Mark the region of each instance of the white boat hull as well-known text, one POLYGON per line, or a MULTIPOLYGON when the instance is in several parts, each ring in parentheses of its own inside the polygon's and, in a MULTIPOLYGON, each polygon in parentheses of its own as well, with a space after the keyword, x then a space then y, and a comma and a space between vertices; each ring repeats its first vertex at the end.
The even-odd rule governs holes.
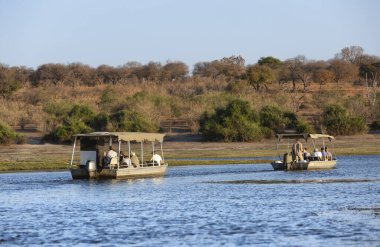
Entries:
POLYGON ((281 161, 275 161, 271 163, 272 166, 274 170, 307 170, 328 169, 332 169, 336 167, 336 160, 330 160, 328 161, 316 161, 298 162, 294 162, 286 164, 281 161))
POLYGON ((96 178, 103 179, 101 178, 112 179, 126 179, 139 178, 158 177, 162 176, 166 173, 167 165, 162 165, 160 166, 151 166, 135 168, 131 168, 109 169, 103 169, 100 171, 89 171, 85 168, 80 167, 71 169, 71 174, 73 179, 89 179, 96 178))

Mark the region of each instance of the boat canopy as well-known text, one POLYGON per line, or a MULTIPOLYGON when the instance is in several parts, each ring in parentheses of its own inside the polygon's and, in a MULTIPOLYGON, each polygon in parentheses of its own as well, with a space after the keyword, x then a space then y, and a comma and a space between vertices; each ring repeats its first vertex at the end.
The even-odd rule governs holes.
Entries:
POLYGON ((76 137, 114 137, 118 138, 118 141, 134 141, 138 142, 149 141, 156 141, 162 143, 164 138, 165 134, 158 133, 154 133, 134 132, 91 132, 93 133, 81 134, 77 134, 73 136, 76 137))
POLYGON ((305 133, 301 134, 277 134, 276 136, 278 140, 278 142, 282 140, 283 139, 303 139, 306 141, 310 138, 312 139, 327 138, 331 141, 334 140, 334 137, 330 135, 324 134, 310 134, 305 133))

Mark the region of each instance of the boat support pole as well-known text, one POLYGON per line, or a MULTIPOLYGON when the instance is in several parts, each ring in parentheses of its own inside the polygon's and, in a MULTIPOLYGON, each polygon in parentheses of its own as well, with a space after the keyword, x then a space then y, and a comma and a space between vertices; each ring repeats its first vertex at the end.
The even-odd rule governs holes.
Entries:
POLYGON ((72 168, 73 161, 74 157, 74 155, 76 144, 77 137, 75 137, 73 147, 71 160, 70 164, 70 168, 72 168))
POLYGON ((143 139, 141 142, 141 161, 143 165, 143 139))
MULTIPOLYGON (((152 158, 155 153, 154 145, 154 141, 152 141, 152 158)), ((153 167, 155 163, 155 162, 154 158, 152 161, 153 163, 153 167)))
POLYGON ((129 160, 131 157, 131 148, 130 141, 128 141, 128 152, 129 160))
POLYGON ((165 162, 163 152, 163 145, 161 141, 160 143, 161 151, 162 159, 162 163, 165 164, 165 162))
POLYGON ((121 140, 119 140, 118 143, 118 158, 119 156, 118 161, 118 171, 120 167, 120 159, 121 145, 121 140))

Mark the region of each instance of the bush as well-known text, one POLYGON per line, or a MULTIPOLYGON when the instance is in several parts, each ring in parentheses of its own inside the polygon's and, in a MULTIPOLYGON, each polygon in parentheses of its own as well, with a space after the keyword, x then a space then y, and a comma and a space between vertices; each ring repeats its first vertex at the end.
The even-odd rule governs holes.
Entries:
POLYGON ((44 141, 64 143, 71 141, 72 135, 82 133, 86 133, 94 130, 89 125, 94 124, 92 125, 100 124, 96 121, 99 119, 93 120, 96 118, 95 114, 88 106, 82 105, 74 105, 68 112, 68 114, 63 120, 59 121, 58 126, 55 128, 48 134, 43 138, 44 141))
POLYGON ((116 131, 120 131, 141 132, 157 132, 160 128, 150 120, 143 115, 137 112, 128 110, 123 110, 111 115, 110 119, 113 126, 113 130, 116 131))
POLYGON ((13 129, 6 124, 2 122, 0 122, 0 144, 8 144, 10 143, 15 139, 17 134, 16 133, 13 129))
POLYGON ((261 126, 266 128, 274 132, 286 129, 292 129, 300 133, 314 133, 314 128, 308 123, 305 120, 299 119, 295 113, 286 111, 282 111, 274 106, 266 106, 261 109, 260 114, 260 120, 261 126))
POLYGON ((99 114, 95 116, 92 120, 88 121, 88 125, 96 131, 106 131, 108 128, 110 122, 110 118, 109 117, 106 113, 99 113, 99 114))
POLYGON ((339 105, 328 105, 325 109, 322 115, 322 122, 325 127, 330 134, 339 135, 348 135, 364 133, 368 130, 363 118, 359 116, 350 116, 345 108, 339 105))
POLYGON ((43 138, 43 141, 47 141, 61 143, 66 143, 70 142, 73 135, 76 134, 83 133, 87 133, 92 131, 92 129, 83 122, 79 120, 69 118, 61 125, 56 128, 43 138))
POLYGON ((200 131, 206 139, 212 140, 235 141, 255 141, 259 140, 263 137, 263 133, 258 121, 259 118, 257 113, 251 109, 248 102, 240 100, 234 100, 225 107, 217 108, 215 113, 210 115, 207 112, 203 113, 200 119, 200 131))

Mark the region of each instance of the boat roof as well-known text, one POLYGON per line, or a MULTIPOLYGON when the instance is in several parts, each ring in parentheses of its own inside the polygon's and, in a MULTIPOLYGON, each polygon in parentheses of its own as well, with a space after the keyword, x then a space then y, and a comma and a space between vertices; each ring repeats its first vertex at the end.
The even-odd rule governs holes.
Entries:
POLYGON ((156 141, 162 143, 164 138, 165 134, 157 133, 134 132, 133 132, 91 132, 93 133, 79 134, 74 135, 74 137, 114 137, 118 138, 119 141, 135 141, 139 142, 148 141, 156 141))
POLYGON ((282 139, 303 139, 307 141, 310 137, 312 139, 327 138, 331 141, 334 140, 334 137, 330 135, 324 134, 314 134, 304 133, 302 134, 276 134, 276 138, 277 138, 279 142, 282 139))

